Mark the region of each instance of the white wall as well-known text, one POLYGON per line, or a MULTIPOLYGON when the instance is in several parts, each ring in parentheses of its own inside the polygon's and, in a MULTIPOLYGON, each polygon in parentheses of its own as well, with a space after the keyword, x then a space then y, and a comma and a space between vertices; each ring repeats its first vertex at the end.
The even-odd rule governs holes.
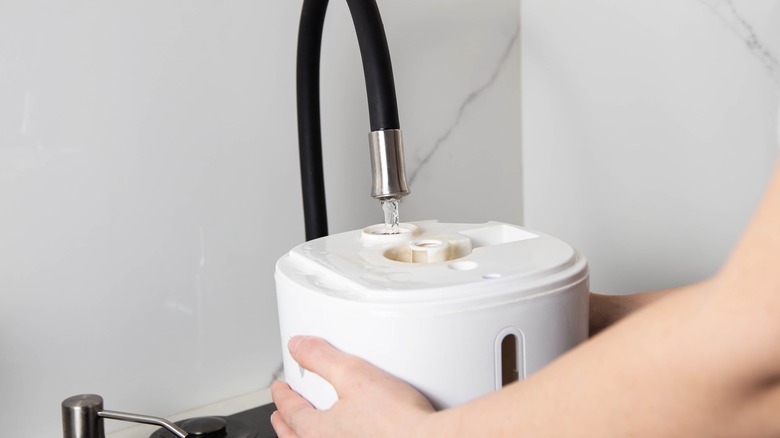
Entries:
MULTIPOLYGON (((51 437, 60 434, 59 402, 70 395, 91 392, 103 395, 108 409, 166 415, 267 386, 280 360, 272 271, 276 258, 303 239, 297 163, 294 97, 294 53, 300 3, 283 0, 215 2, 173 1, 6 0, 0 4, 0 389, 0 415, 6 436, 51 437)), ((413 193, 402 205, 403 221, 433 218, 454 221, 521 220, 520 188, 518 3, 514 0, 482 1, 380 1, 393 55, 413 193)), ((378 204, 370 199, 366 103, 356 41, 343 2, 332 2, 323 54, 323 103, 327 181, 332 232, 358 228, 382 220, 378 204)))
POLYGON ((522 7, 524 209, 526 224, 563 238, 578 247, 590 260, 592 290, 615 293, 658 289, 696 281, 714 273, 728 255, 754 210, 776 160, 778 145, 778 100, 780 89, 780 0, 639 0, 607 1, 525 0, 522 7))

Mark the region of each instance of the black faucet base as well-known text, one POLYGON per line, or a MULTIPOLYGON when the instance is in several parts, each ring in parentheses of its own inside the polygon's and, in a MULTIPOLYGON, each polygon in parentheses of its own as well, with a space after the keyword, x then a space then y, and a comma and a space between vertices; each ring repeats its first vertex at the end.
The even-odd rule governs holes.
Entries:
MULTIPOLYGON (((225 420, 226 424, 226 431, 218 431, 211 433, 205 433, 194 434, 184 426, 181 425, 191 420, 185 420, 175 423, 181 426, 190 433, 190 436, 204 438, 278 438, 270 422, 270 416, 277 409, 273 403, 264 405, 231 415, 222 417, 215 417, 225 420)), ((176 438, 171 432, 161 428, 153 433, 149 438, 176 438)))

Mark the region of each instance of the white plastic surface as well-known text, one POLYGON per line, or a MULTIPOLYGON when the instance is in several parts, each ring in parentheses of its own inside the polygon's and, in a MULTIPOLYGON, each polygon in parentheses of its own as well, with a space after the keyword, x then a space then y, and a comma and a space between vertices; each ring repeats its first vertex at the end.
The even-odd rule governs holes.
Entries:
MULTIPOLYGON (((511 225, 493 222, 482 224, 450 224, 428 221, 416 223, 415 241, 467 238, 473 246, 473 251, 455 260, 429 263, 413 263, 394 260, 386 256, 396 245, 409 245, 388 239, 388 244, 367 246, 361 242, 359 230, 318 239, 299 246, 278 261, 276 275, 282 344, 295 335, 314 335, 323 337, 340 349, 360 356, 417 387, 439 408, 457 405, 496 389, 498 362, 496 347, 500 333, 516 333, 522 346, 518 363, 522 365, 522 375, 534 372, 570 348, 587 338, 588 294, 588 273, 586 260, 571 247, 554 238, 511 225)), ((334 389, 317 375, 303 371, 286 352, 283 358, 287 382, 318 408, 327 408, 337 399, 334 389)))

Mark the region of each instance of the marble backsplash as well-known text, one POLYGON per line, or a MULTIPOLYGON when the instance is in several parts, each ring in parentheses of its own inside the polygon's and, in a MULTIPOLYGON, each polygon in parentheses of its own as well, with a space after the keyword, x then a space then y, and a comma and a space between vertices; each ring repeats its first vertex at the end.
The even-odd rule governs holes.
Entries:
POLYGON ((591 284, 594 291, 621 293, 664 288, 699 280, 715 272, 729 253, 752 214, 777 161, 780 74, 780 2, 773 0, 670 0, 582 1, 523 1, 522 16, 524 209, 526 224, 570 241, 588 257, 592 268, 591 284))
MULTIPOLYGON (((0 299, 0 412, 6 436, 49 437, 60 435, 59 402, 71 395, 90 392, 104 395, 107 408, 162 416, 265 388, 280 364, 273 272, 276 259, 303 240, 295 113, 295 52, 300 2, 239 0, 230 2, 9 0, 0 2, 0 299)), ((401 206, 402 221, 436 218, 453 221, 521 221, 518 4, 516 0, 489 1, 379 1, 390 43, 413 192, 401 206)), ((325 32, 322 65, 323 133, 331 233, 358 228, 382 221, 381 206, 370 197, 367 105, 357 42, 345 2, 331 2, 325 32)), ((109 430, 127 426, 109 421, 109 430)))

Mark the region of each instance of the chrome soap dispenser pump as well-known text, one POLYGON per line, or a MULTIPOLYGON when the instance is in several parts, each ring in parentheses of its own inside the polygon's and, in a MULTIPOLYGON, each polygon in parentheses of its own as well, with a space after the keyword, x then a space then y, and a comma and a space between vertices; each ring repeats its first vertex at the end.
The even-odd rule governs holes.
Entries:
MULTIPOLYGON (((403 147, 391 61, 383 23, 375 0, 347 0, 356 31, 362 59, 368 99, 370 122, 369 142, 372 171, 372 183, 371 196, 381 201, 397 200, 410 193, 406 180, 403 147)), ((297 56, 297 106, 300 164, 304 206, 306 241, 328 235, 322 159, 319 83, 322 33, 328 0, 304 0, 299 29, 297 56)))

